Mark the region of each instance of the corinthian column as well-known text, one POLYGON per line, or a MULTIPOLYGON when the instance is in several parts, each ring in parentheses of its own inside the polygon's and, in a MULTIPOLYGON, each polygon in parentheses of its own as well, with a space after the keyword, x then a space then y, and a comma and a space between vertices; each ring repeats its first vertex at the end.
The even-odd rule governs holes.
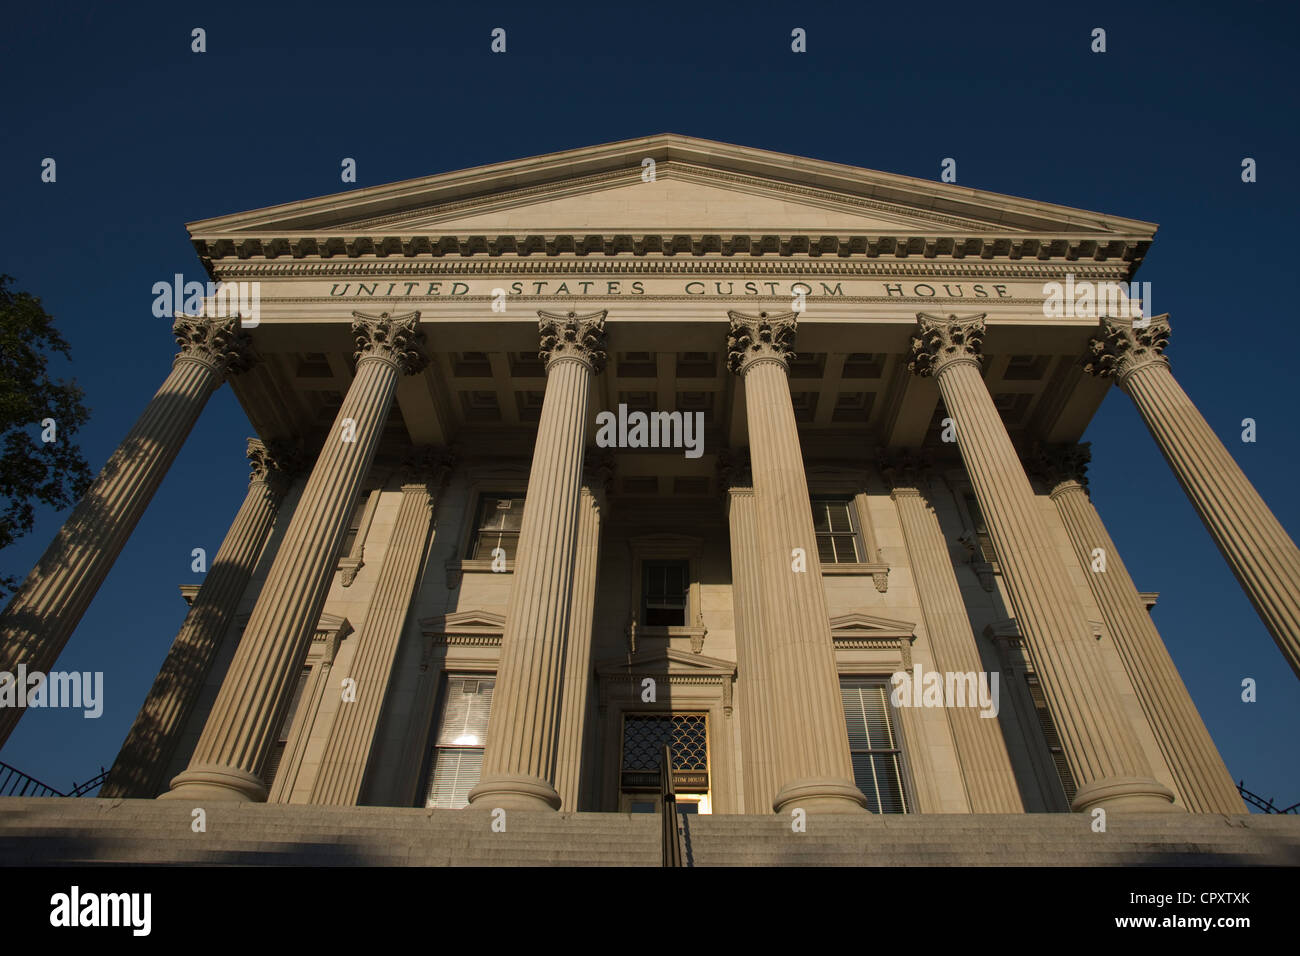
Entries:
POLYGON ((762 583, 761 616, 768 664, 771 725, 776 733, 776 784, 773 809, 779 814, 798 806, 812 812, 854 812, 866 807, 865 798, 855 785, 811 506, 788 382, 788 362, 792 356, 797 316, 793 313, 748 315, 729 311, 728 367, 742 377, 745 392, 762 583))
MULTIPOLYGON (((882 470, 892 490, 936 668, 940 673, 982 673, 983 667, 943 533, 926 496, 926 482, 922 475, 922 465, 902 454, 895 454, 882 470)), ((975 706, 945 707, 972 813, 1023 813, 1024 809, 998 719, 982 717, 975 706)))
POLYGON ((748 458, 731 452, 724 460, 722 477, 727 494, 737 661, 740 683, 741 727, 745 806, 748 812, 768 812, 777 791, 775 759, 775 732, 772 726, 770 679, 761 606, 763 587, 760 567, 755 496, 748 458))
POLYGON ((296 452, 288 446, 272 442, 274 453, 261 441, 249 438, 246 451, 253 468, 247 494, 215 556, 214 561, 99 794, 103 797, 154 798, 166 785, 164 774, 212 664, 229 629, 294 473, 300 467, 296 452))
POLYGON ((912 372, 935 377, 954 426, 957 442, 995 549, 1019 625, 1030 653, 1078 790, 1071 809, 1170 810, 1175 795, 1153 778, 1108 677, 1100 651, 1076 600, 1062 560, 1054 548, 1027 477, 980 374, 984 315, 943 317, 921 314, 912 344, 912 372))
POLYGON ((480 783, 470 792, 469 803, 509 809, 558 809, 562 801, 554 786, 566 650, 570 625, 581 478, 590 381, 605 366, 605 311, 584 315, 539 312, 540 356, 546 364, 547 381, 532 463, 505 626, 480 783))
MULTIPOLYGON (((180 349, 171 371, 130 432, 113 454, 0 616, 0 672, 15 674, 20 663, 30 672, 49 672, 98 590, 179 451, 211 394, 220 386, 226 376, 246 370, 251 363, 250 338, 240 328, 238 319, 208 319, 180 316, 172 327, 180 349)), ((0 747, 6 741, 26 708, 0 707, 0 747)))
POLYGON ((406 482, 402 486, 402 499, 373 595, 357 639, 358 643, 349 676, 355 680, 355 701, 341 707, 332 728, 310 796, 309 803, 354 806, 359 800, 398 647, 417 585, 436 506, 436 498, 450 470, 447 455, 426 448, 410 457, 404 466, 406 482))
POLYGON ((1111 377, 1132 398, 1156 443, 1254 607, 1293 670, 1300 677, 1300 551, 1173 376, 1164 353, 1170 333, 1168 314, 1147 320, 1145 327, 1135 327, 1132 320, 1101 319, 1101 335, 1091 341, 1086 370, 1101 377, 1111 377))
POLYGON ((579 508, 569 634, 565 670, 556 776, 556 788, 564 811, 576 812, 579 808, 582 751, 586 732, 592 673, 591 648, 597 591, 602 515, 606 512, 608 487, 613 475, 613 456, 608 452, 598 452, 589 463, 582 486, 579 508))
POLYGON ((1086 573, 1091 590, 1187 810, 1197 813, 1239 814, 1248 812, 1118 552, 1088 494, 1085 470, 1089 455, 1088 445, 1040 448, 1032 463, 1047 485, 1083 569, 1093 568, 1098 548, 1105 559, 1104 570, 1086 573))
POLYGON ((427 363, 416 312, 398 316, 354 314, 353 332, 357 343, 355 375, 300 498, 187 769, 175 778, 164 798, 266 801, 267 791, 259 775, 290 700, 321 613, 347 524, 388 416, 399 374, 419 372, 427 363))

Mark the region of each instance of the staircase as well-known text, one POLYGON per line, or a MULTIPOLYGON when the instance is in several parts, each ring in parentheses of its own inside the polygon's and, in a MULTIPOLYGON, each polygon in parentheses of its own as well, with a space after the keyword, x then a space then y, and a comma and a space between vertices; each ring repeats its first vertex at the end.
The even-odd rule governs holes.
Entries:
MULTIPOLYGON (((214 803, 206 808, 206 832, 192 832, 192 805, 173 801, 0 797, 0 865, 180 863, 215 865, 275 865, 658 866, 662 864, 661 821, 656 814, 506 812, 504 832, 494 832, 490 811, 214 803)), ((1111 814, 1106 833, 1092 833, 1090 814, 880 816, 809 815, 806 833, 792 833, 789 821, 769 816, 691 815, 680 818, 687 866, 1124 865, 1128 866, 1245 865, 1300 865, 1300 817, 1292 815, 1111 814)))

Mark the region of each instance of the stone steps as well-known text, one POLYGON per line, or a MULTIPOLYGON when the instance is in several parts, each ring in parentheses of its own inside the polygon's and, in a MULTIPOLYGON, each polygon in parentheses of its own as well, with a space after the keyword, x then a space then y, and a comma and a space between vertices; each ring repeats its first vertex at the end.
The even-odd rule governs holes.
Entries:
MULTIPOLYGON (((541 865, 658 866, 661 860, 660 819, 655 815, 508 811, 505 832, 492 832, 489 811, 225 804, 207 806, 207 832, 193 833, 191 806, 170 801, 37 798, 0 798, 0 865, 136 863, 191 863, 211 865, 541 865)), ((1090 817, 1069 814, 885 816, 863 815, 809 815, 806 832, 792 833, 788 820, 769 816, 693 815, 681 818, 687 862, 697 866, 850 865, 866 866, 991 865, 1300 865, 1300 816, 1110 815, 1107 833, 1092 833, 1090 817)))

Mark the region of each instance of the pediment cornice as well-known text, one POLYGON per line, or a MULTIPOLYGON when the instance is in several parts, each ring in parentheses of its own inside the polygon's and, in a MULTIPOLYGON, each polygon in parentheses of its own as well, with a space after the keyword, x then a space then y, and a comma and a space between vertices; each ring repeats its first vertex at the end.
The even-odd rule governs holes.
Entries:
MULTIPOLYGON (((208 268, 224 260, 328 261, 463 258, 584 256, 621 257, 794 257, 954 259, 1121 260, 1136 268, 1155 232, 1154 224, 845 165, 667 134, 432 176, 190 223, 191 238, 208 268), (643 158, 655 159, 657 183, 691 183, 721 195, 788 206, 788 223, 739 230, 720 213, 717 228, 620 228, 621 219, 589 229, 556 220, 553 232, 508 227, 488 215, 631 187, 640 182, 643 158), (800 228, 801 210, 833 212, 835 228, 800 228)), ((538 224, 551 225, 544 214, 538 224)))

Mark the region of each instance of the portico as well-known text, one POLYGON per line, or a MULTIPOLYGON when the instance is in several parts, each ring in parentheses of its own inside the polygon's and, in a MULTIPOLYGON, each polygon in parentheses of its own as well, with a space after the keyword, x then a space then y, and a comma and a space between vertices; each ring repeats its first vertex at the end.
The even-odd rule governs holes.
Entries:
POLYGON ((1124 568, 1097 581, 1087 561, 1094 547, 1114 549, 1076 471, 1044 470, 1044 449, 1074 449, 1115 376, 1133 400, 1294 667, 1299 615, 1279 594, 1300 594, 1300 554, 1220 446, 1211 451, 1158 354, 1140 356, 1131 324, 1044 312, 1045 283, 1072 280, 1129 285, 1155 234, 1154 224, 668 134, 382 186, 189 224, 196 252, 212 280, 260 283, 257 327, 211 319, 186 338, 165 392, 184 395, 148 412, 119 454, 143 475, 127 492, 106 473, 87 500, 112 519, 99 529, 73 514, 58 546, 87 566, 54 589, 43 563, 0 621, 1 666, 52 662, 91 597, 211 390, 226 379, 250 419, 254 476, 220 554, 115 765, 103 795, 214 801, 612 811, 645 808, 655 749, 667 742, 691 806, 712 813, 1011 813, 1073 810, 1243 812, 1239 797, 1136 589, 1124 568), (898 707, 888 700, 893 673, 999 675, 1001 707, 898 707), (621 435, 634 417, 691 424, 691 445, 600 440, 602 422, 621 435), (1253 560, 1241 544, 1269 526, 1271 563, 1253 560), (1229 508, 1200 478, 1232 479, 1229 508), (655 181, 640 178, 644 157, 655 159, 655 181))

